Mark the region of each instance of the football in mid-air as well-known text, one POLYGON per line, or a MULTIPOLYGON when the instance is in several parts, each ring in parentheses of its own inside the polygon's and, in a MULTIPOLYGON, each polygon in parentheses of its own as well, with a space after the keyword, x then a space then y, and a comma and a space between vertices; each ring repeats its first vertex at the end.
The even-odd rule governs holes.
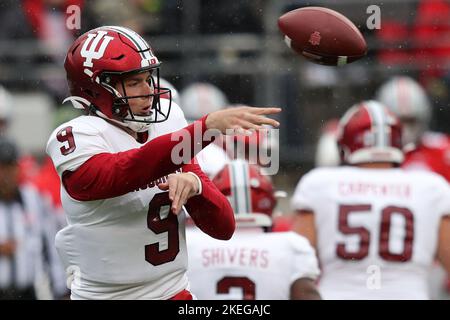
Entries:
POLYGON ((284 34, 287 45, 295 51, 313 62, 324 65, 344 65, 362 58, 367 52, 367 46, 364 38, 356 26, 345 16, 331 9, 320 7, 306 7, 287 12, 278 19, 278 24, 280 31, 284 34))

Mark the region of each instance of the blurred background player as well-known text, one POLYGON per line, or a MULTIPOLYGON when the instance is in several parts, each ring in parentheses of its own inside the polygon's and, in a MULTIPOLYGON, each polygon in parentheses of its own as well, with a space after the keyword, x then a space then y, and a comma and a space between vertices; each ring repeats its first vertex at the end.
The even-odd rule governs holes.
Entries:
MULTIPOLYGON (((204 116, 209 113, 220 110, 228 106, 228 100, 225 94, 217 87, 212 84, 203 82, 196 83, 193 83, 183 89, 180 95, 180 105, 188 122, 189 123, 204 116)), ((220 147, 223 141, 216 141, 212 143, 198 154, 196 158, 201 168, 208 176, 211 179, 220 171, 229 160, 227 153, 220 147)))
MULTIPOLYGON (((43 248, 45 269, 49 276, 52 293, 52 298, 60 298, 66 296, 68 292, 65 279, 65 270, 61 264, 54 245, 54 238, 56 234, 65 224, 65 220, 59 197, 60 183, 58 176, 50 159, 46 157, 41 165, 33 154, 24 154, 18 152, 18 147, 14 145, 17 152, 17 162, 9 171, 14 171, 13 167, 18 167, 17 185, 28 185, 27 189, 31 188, 34 192, 38 192, 39 199, 39 203, 44 203, 38 222, 41 229, 43 244, 43 248)), ((10 128, 14 125, 15 117, 13 113, 14 99, 12 94, 4 87, 0 85, 0 137, 6 138, 12 136, 10 128)), ((7 188, 7 185, 2 185, 0 188, 7 188)), ((46 299, 48 296, 44 295, 46 299)))
POLYGON ((425 170, 434 171, 450 181, 450 138, 445 134, 428 131, 432 115, 432 111, 431 106, 425 91, 416 81, 409 77, 395 77, 383 84, 378 91, 377 99, 389 108, 393 113, 397 115, 401 122, 403 127, 403 136, 402 140, 405 151, 405 160, 402 167, 409 170, 425 170))
POLYGON ((183 111, 188 122, 192 122, 201 117, 209 113, 223 109, 229 104, 227 97, 218 87, 210 83, 204 82, 197 82, 189 85, 182 90, 180 100, 183 111))
POLYGON ((378 102, 366 101, 352 107, 342 118, 339 127, 338 143, 344 167, 314 169, 303 177, 297 186, 292 202, 292 208, 298 212, 296 230, 309 239, 317 249, 322 270, 319 288, 324 299, 429 299, 427 274, 436 255, 446 269, 450 271, 450 189, 444 178, 432 172, 406 172, 397 167, 402 163, 401 126, 397 118, 378 102))
POLYGON ((32 185, 21 185, 19 181, 19 152, 16 146, 11 140, 1 137, 0 142, 0 280, 0 299, 24 299, 28 300, 39 299, 51 299, 55 297, 54 293, 62 293, 58 290, 51 291, 55 288, 55 271, 60 275, 63 271, 55 268, 54 260, 55 256, 49 255, 50 249, 47 245, 54 240, 47 231, 54 226, 50 205, 38 192, 32 185))
POLYGON ((224 242, 205 237, 193 228, 187 228, 187 237, 189 257, 189 277, 192 292, 200 299, 225 300, 254 300, 321 299, 314 282, 319 274, 318 266, 314 251, 306 239, 292 232, 268 232, 272 225, 271 217, 276 204, 272 183, 268 178, 260 173, 261 169, 242 160, 233 160, 220 171, 213 181, 222 193, 227 196, 234 209, 237 225, 236 232, 231 240, 224 242))
MULTIPOLYGON (((429 131, 429 127, 433 116, 431 104, 423 87, 412 78, 404 76, 396 76, 384 83, 379 89, 377 95, 378 100, 389 108, 393 113, 397 115, 402 123, 403 129, 403 145, 405 153, 405 159, 401 166, 407 170, 424 170, 436 172, 450 182, 450 138, 447 134, 429 131)), ((447 281, 444 272, 438 265, 430 272, 431 290, 433 298, 441 298, 445 295, 450 295, 450 278, 447 274, 447 281)))

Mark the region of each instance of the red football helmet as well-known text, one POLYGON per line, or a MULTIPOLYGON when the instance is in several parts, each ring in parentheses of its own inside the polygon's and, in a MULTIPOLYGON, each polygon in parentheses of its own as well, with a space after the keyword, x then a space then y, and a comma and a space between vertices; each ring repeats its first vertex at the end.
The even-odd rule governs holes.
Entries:
POLYGON ((214 178, 213 182, 224 195, 228 197, 235 213, 236 219, 240 226, 254 226, 269 227, 273 224, 271 217, 277 202, 274 193, 274 189, 272 183, 268 177, 261 174, 259 166, 251 165, 243 160, 233 160, 222 169, 214 178))
POLYGON ((365 101, 357 104, 347 111, 340 121, 338 131, 338 143, 342 160, 344 163, 351 164, 381 162, 390 162, 399 164, 403 162, 404 156, 402 151, 401 132, 402 128, 400 123, 396 116, 389 111, 385 106, 378 102, 373 101, 365 101))
POLYGON ((166 121, 170 112, 170 105, 165 111, 161 109, 159 96, 163 94, 170 94, 170 89, 160 87, 159 78, 159 61, 146 41, 134 31, 123 27, 111 26, 104 26, 89 31, 79 37, 68 50, 64 66, 66 71, 70 91, 73 96, 66 99, 71 101, 76 108, 80 108, 104 118, 110 119, 130 128, 137 132, 147 131, 150 123, 166 121), (132 113, 128 103, 128 99, 140 98, 144 96, 127 96, 123 82, 124 77, 137 73, 141 73, 149 70, 151 75, 149 83, 154 89, 154 93, 145 96, 153 97, 152 113, 148 116, 139 116, 132 113), (114 88, 117 83, 122 84, 124 94, 123 96, 114 88))

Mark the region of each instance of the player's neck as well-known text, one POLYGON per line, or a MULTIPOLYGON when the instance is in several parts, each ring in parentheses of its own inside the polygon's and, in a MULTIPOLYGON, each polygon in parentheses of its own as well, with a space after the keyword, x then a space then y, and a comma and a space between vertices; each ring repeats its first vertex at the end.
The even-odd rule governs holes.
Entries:
POLYGON ((121 129, 130 135, 137 140, 138 138, 138 133, 129 128, 121 125, 114 121, 110 121, 109 119, 105 119, 106 121, 115 126, 121 129))
POLYGON ((376 163, 362 163, 357 165, 357 167, 363 168, 378 169, 386 169, 393 168, 395 167, 394 163, 388 162, 378 162, 376 163))
POLYGON ((134 139, 138 140, 138 133, 134 131, 129 128, 118 125, 120 127, 126 132, 131 135, 134 139))

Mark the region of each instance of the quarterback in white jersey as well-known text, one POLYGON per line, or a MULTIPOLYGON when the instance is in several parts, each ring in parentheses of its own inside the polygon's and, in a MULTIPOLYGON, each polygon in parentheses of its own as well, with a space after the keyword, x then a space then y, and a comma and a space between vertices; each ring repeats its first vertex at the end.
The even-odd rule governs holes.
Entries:
POLYGON ((235 210, 237 229, 232 239, 225 242, 206 237, 192 227, 187 229, 187 236, 189 263, 188 273, 191 291, 200 299, 225 300, 256 300, 267 299, 276 300, 299 299, 316 299, 321 298, 315 288, 314 281, 319 275, 318 265, 314 250, 306 239, 293 232, 265 232, 272 225, 271 216, 276 202, 272 185, 269 179, 261 174, 258 167, 250 165, 242 160, 233 160, 216 177, 213 181, 222 192, 227 195, 235 210))
POLYGON ((69 49, 64 63, 74 106, 83 108, 87 113, 60 126, 51 135, 47 145, 48 152, 62 181, 61 198, 68 224, 56 237, 57 249, 71 280, 72 299, 193 299, 187 288, 188 282, 186 276, 187 263, 184 224, 186 209, 200 230, 217 239, 229 239, 234 231, 235 224, 232 209, 227 200, 211 182, 192 159, 207 143, 197 139, 199 132, 201 138, 207 129, 217 129, 222 132, 235 126, 246 129, 268 123, 278 124, 262 115, 279 112, 279 109, 263 108, 244 108, 236 113, 223 112, 213 113, 188 126, 179 107, 161 96, 170 91, 159 84, 159 61, 145 40, 130 29, 112 26, 96 28, 80 36, 69 49), (180 136, 184 139, 183 162, 174 161, 172 153, 180 143, 180 136), (244 117, 250 117, 249 122, 237 121, 244 117))
MULTIPOLYGON (((142 296, 150 299, 160 296, 168 298, 186 287, 187 279, 183 271, 186 267, 186 249, 184 243, 184 213, 177 215, 168 214, 168 193, 157 188, 157 183, 150 183, 147 188, 109 199, 85 202, 75 201, 63 187, 61 191, 61 199, 68 221, 68 227, 59 232, 56 238, 56 246, 65 265, 81 275, 75 274, 71 289, 73 297, 95 298, 90 295, 92 285, 96 283, 110 283, 114 278, 115 285, 136 284, 130 288, 123 287, 129 298, 142 296), (125 214, 124 207, 134 211, 133 215, 125 214), (163 219, 152 224, 158 213, 163 219), (133 237, 125 237, 129 230, 133 230, 133 237), (144 291, 152 292, 151 296, 142 295, 144 291), (173 286, 175 293, 168 290, 173 286), (166 266, 167 261, 173 261, 166 266), (155 266, 149 269, 149 264, 155 266), (164 296, 165 291, 169 296, 164 296)), ((48 145, 50 155, 60 176, 67 171, 75 171, 88 159, 100 151, 114 153, 141 147, 140 143, 121 129, 111 125, 99 117, 81 116, 58 127, 51 136, 48 145), (59 152, 61 131, 70 128, 77 149, 84 152, 74 152, 64 155, 59 152)), ((186 125, 181 111, 174 103, 167 121, 154 124, 149 130, 149 139, 177 130, 186 125)), ((116 286, 105 285, 103 299, 116 298, 113 293, 117 290, 116 286)), ((168 100, 161 99, 162 110, 167 110, 168 100)))
POLYGON ((339 146, 347 166, 315 169, 303 177, 297 187, 292 200, 293 209, 298 212, 297 230, 308 238, 316 246, 322 270, 319 286, 323 299, 428 299, 427 273, 437 255, 446 268, 450 268, 449 229, 449 219, 445 218, 450 212, 450 190, 445 180, 436 174, 425 172, 407 172, 394 166, 402 162, 403 156, 401 149, 401 127, 396 118, 377 102, 369 101, 357 105, 348 111, 340 122, 339 146))

